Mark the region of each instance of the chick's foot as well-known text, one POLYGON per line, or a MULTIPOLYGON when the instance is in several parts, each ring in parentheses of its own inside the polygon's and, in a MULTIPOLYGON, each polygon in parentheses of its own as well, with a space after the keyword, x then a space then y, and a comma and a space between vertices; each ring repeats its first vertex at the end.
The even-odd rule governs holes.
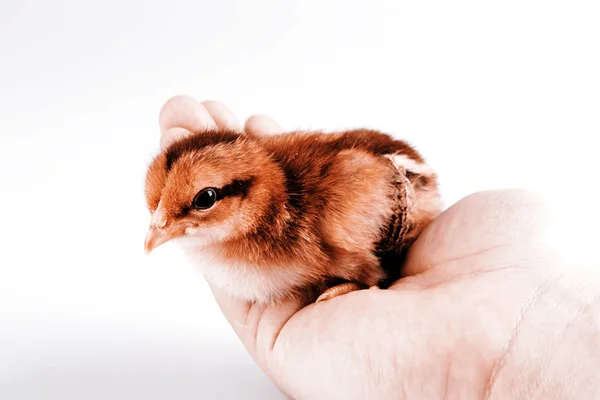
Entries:
POLYGON ((316 303, 323 301, 330 300, 335 297, 337 297, 354 291, 364 289, 361 285, 351 282, 346 282, 341 284, 334 286, 326 290, 317 298, 316 303))

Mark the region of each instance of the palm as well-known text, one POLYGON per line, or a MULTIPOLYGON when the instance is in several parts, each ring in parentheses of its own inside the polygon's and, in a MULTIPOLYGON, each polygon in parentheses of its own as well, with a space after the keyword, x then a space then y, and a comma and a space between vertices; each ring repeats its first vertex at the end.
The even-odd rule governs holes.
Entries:
MULTIPOLYGON (((500 197, 486 194, 469 197, 448 210, 422 235, 411 251, 406 267, 411 276, 400 280, 388 290, 355 292, 330 301, 309 306, 297 312, 284 324, 276 338, 265 331, 249 347, 269 374, 283 389, 301 398, 319 397, 328 391, 345 398, 372 396, 374 388, 383 393, 396 393, 400 390, 421 393, 425 387, 435 396, 451 389, 453 371, 468 373, 471 379, 461 380, 473 394, 483 394, 495 363, 501 356, 520 313, 527 301, 543 281, 544 271, 533 263, 541 255, 523 251, 518 236, 536 237, 528 221, 515 221, 515 208, 528 206, 516 198, 511 202, 509 192, 500 197), (381 388, 381 382, 395 382, 398 387, 381 388), (363 378, 370 375, 373 387, 365 387, 363 378)), ((274 316, 282 310, 251 310, 249 315, 256 313, 275 321, 274 316)))

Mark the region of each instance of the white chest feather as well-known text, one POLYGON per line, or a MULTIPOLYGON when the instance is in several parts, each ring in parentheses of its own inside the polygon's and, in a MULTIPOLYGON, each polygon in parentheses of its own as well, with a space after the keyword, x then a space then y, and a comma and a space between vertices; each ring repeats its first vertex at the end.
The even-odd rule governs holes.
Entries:
POLYGON ((202 272, 207 280, 216 287, 232 296, 245 301, 264 303, 277 299, 280 295, 301 282, 302 276, 300 267, 291 265, 262 267, 249 263, 224 261, 219 254, 208 247, 201 249, 191 244, 182 246, 191 262, 195 264, 202 272))

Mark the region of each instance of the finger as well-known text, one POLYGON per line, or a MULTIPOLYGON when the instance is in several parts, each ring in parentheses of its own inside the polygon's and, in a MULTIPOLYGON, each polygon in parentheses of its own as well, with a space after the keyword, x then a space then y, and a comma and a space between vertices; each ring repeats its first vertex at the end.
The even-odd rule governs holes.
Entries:
POLYGON ((168 130, 168 131, 161 135, 160 142, 160 149, 164 149, 170 145, 170 144, 179 139, 191 134, 193 132, 185 128, 173 127, 168 130))
POLYGON ((163 106, 159 115, 159 124, 161 132, 161 148, 165 147, 176 139, 197 131, 209 128, 215 128, 216 124, 206 107, 194 99, 188 96, 175 96, 167 101, 163 106))
POLYGON ((209 113, 215 122, 217 127, 222 129, 241 130, 241 125, 239 121, 231 111, 223 104, 219 102, 215 101, 205 101, 201 103, 206 109, 209 113))
POLYGON ((254 115, 247 120, 245 124, 245 131, 252 134, 261 135, 267 135, 281 133, 285 131, 283 127, 271 118, 265 115, 254 115))
POLYGON ((274 305, 251 304, 235 298, 225 293, 207 279, 209 285, 221 310, 232 327, 250 354, 265 371, 269 375, 266 358, 274 347, 276 339, 285 325, 304 305, 299 301, 287 301, 274 305))

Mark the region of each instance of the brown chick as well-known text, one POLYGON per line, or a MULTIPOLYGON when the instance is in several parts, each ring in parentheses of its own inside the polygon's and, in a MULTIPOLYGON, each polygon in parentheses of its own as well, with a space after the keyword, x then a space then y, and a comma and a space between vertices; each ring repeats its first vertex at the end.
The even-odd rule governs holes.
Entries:
POLYGON ((309 301, 329 299, 361 288, 386 287, 400 276, 400 270, 407 249, 420 233, 442 210, 436 175, 415 149, 405 142, 373 130, 355 130, 337 133, 297 132, 261 137, 228 130, 207 130, 178 140, 158 154, 149 166, 145 190, 148 207, 152 216, 145 244, 147 254, 165 242, 178 239, 191 260, 199 263, 208 280, 231 295, 246 301, 262 303, 274 302, 299 296, 309 301))

